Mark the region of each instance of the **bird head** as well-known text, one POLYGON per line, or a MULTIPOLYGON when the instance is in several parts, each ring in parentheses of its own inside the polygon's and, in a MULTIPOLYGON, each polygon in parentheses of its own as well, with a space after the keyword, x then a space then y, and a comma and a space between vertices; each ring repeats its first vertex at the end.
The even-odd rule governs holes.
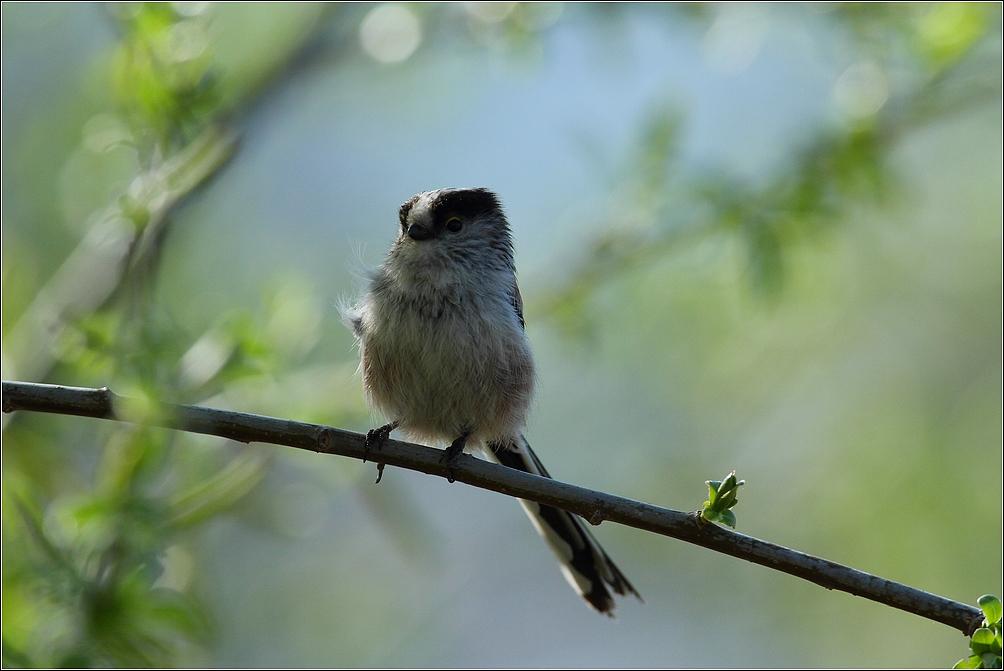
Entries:
POLYGON ((395 261, 413 266, 412 270, 427 273, 455 271, 500 270, 513 268, 513 253, 511 235, 506 218, 496 195, 486 188, 450 188, 419 193, 404 203, 399 209, 400 228, 398 237, 391 251, 395 261))

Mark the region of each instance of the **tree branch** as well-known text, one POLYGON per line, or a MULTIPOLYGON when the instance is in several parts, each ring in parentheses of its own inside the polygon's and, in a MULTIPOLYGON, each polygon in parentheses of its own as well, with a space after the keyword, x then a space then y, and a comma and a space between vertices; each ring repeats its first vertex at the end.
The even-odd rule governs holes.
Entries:
MULTIPOLYGON (((977 608, 875 576, 843 565, 750 537, 701 520, 698 513, 685 513, 525 473, 462 454, 459 464, 452 469, 455 481, 567 510, 595 524, 607 520, 672 537, 799 577, 829 589, 844 591, 951 626, 968 636, 980 626, 984 614, 977 608)), ((261 442, 363 459, 365 435, 325 426, 251 414, 186 405, 142 402, 115 394, 109 390, 2 381, 2 412, 25 410, 127 421, 223 437, 244 443, 261 442)), ((378 452, 369 454, 370 460, 446 478, 447 467, 441 450, 389 439, 378 452)))

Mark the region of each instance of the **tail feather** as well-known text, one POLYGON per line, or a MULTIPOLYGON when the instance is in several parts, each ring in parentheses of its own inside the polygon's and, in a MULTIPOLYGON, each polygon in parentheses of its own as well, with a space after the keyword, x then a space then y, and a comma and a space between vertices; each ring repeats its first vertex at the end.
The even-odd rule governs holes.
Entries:
MULTIPOLYGON (((610 589, 622 596, 629 594, 642 598, 603 550, 579 517, 554 507, 520 499, 521 504, 537 530, 558 558, 562 572, 569 583, 591 607, 598 611, 612 616, 615 605, 610 589)), ((491 459, 510 468, 550 478, 547 472, 524 438, 520 436, 518 441, 506 443, 488 443, 485 453, 491 459)))

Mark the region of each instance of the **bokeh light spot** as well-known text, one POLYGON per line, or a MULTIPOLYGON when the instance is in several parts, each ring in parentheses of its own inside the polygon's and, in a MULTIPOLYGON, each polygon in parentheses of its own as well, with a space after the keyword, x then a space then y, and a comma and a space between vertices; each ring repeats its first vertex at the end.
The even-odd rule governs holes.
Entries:
POLYGON ((394 63, 406 61, 419 46, 422 38, 420 21, 407 7, 395 4, 385 4, 377 7, 368 13, 360 25, 360 38, 364 51, 376 60, 385 63, 394 63))
POLYGON ((845 116, 856 119, 862 119, 873 115, 881 109, 887 101, 889 93, 886 75, 878 65, 868 60, 850 66, 840 77, 834 86, 833 99, 839 111, 845 116))

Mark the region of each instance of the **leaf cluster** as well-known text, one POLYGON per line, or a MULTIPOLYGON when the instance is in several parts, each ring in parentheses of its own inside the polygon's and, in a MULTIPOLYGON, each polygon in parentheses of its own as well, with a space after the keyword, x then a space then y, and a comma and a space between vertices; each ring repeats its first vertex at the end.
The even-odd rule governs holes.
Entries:
POLYGON ((973 633, 970 642, 971 655, 959 661, 953 668, 960 669, 1002 669, 1002 619, 1004 612, 1001 601, 996 596, 988 594, 979 598, 978 603, 984 614, 984 620, 981 627, 973 633))
POLYGON ((130 3, 110 7, 123 33, 113 58, 113 77, 114 91, 121 110, 131 121, 133 127, 148 136, 142 140, 154 143, 162 152, 187 144, 215 111, 220 102, 217 90, 217 76, 213 68, 212 13, 204 3, 130 3))
POLYGON ((734 513, 731 509, 738 503, 737 496, 738 488, 745 484, 745 480, 737 480, 733 471, 722 481, 705 481, 709 489, 709 500, 704 502, 701 512, 701 518, 708 521, 722 523, 734 529, 737 521, 734 513))

